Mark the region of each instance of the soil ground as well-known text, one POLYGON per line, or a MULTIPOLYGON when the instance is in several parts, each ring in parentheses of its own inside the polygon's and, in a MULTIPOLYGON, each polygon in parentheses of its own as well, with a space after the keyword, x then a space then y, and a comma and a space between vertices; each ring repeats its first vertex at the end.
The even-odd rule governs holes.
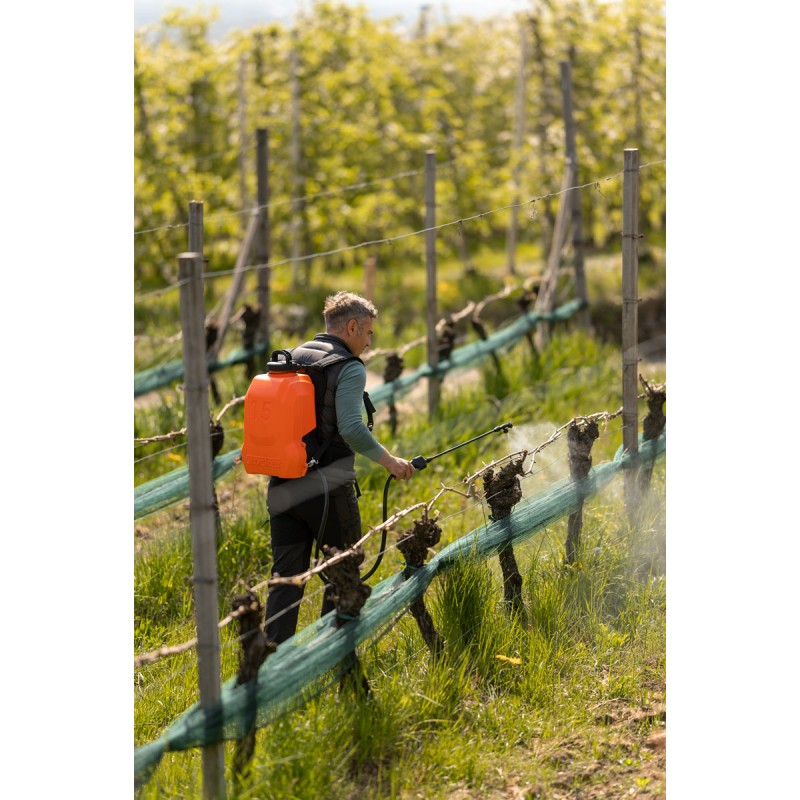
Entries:
POLYGON ((465 787, 454 787, 448 800, 581 800, 593 800, 625 798, 664 798, 666 794, 666 712, 663 687, 653 687, 656 699, 648 706, 639 706, 621 698, 596 707, 596 730, 574 734, 561 739, 553 739, 533 750, 521 748, 509 764, 497 765, 497 783, 487 791, 483 789, 477 793, 465 787), (546 763, 551 769, 547 777, 531 776, 531 763, 546 763))

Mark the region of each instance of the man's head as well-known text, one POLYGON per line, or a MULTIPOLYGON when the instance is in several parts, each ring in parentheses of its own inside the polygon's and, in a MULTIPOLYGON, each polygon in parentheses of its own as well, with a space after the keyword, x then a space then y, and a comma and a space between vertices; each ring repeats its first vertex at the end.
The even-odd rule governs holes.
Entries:
POLYGON ((372 344, 373 321, 378 315, 378 311, 370 301, 354 293, 348 292, 340 292, 327 298, 324 305, 323 312, 327 332, 341 338, 357 357, 367 348, 372 344))

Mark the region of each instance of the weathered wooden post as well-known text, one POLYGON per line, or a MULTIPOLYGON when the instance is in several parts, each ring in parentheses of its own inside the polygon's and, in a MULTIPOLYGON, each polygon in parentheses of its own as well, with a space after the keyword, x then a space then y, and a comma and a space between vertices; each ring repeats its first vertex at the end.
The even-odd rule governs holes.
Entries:
POLYGON ((246 124, 246 56, 242 54, 239 61, 238 84, 238 101, 239 149, 239 172, 241 205, 243 209, 249 207, 246 176, 247 131, 246 124))
POLYGON ((188 252, 198 254, 204 262, 204 231, 203 208, 203 202, 194 200, 189 202, 188 241, 188 252))
MULTIPOLYGON (((261 308, 254 308, 248 304, 244 304, 242 309, 237 318, 243 322, 242 343, 242 347, 246 350, 252 350, 256 347, 261 317, 261 308)), ((255 356, 251 356, 245 364, 245 376, 248 381, 252 380, 260 371, 255 356)))
POLYGON ((365 258, 364 265, 364 297, 371 302, 374 301, 375 293, 376 271, 378 258, 376 254, 370 254, 365 258))
MULTIPOLYGON (((560 61, 562 103, 565 131, 566 158, 569 163, 574 186, 578 184, 578 164, 572 98, 572 84, 571 61, 560 61)), ((588 301, 584 264, 581 194, 577 189, 570 193, 571 223, 575 288, 576 296, 583 301, 588 301)), ((588 329, 590 323, 588 307, 577 312, 577 318, 580 325, 588 329)))
POLYGON ((260 127, 257 131, 257 200, 259 211, 259 223, 256 241, 256 256, 258 267, 257 295, 260 314, 258 329, 258 344, 264 344, 268 353, 269 349, 270 331, 269 327, 270 313, 270 269, 269 265, 270 253, 269 183, 269 162, 268 131, 260 127))
MULTIPOLYGON (((638 453, 638 394, 637 390, 638 358, 638 238, 639 188, 639 150, 634 148, 624 149, 622 260, 623 275, 622 286, 622 343, 623 445, 625 450, 632 454, 638 453)), ((625 471, 624 484, 625 501, 629 519, 633 519, 637 503, 637 469, 631 468, 625 471)))
MULTIPOLYGON (((577 188, 578 178, 577 150, 575 142, 575 127, 573 115, 571 66, 569 60, 560 62, 563 119, 565 132, 565 167, 554 233, 545 273, 535 307, 537 311, 551 312, 556 306, 556 293, 561 263, 561 256, 568 230, 572 230, 573 260, 576 296, 587 302, 587 294, 583 256, 583 242, 581 197, 577 188)), ((547 321, 538 325, 536 335, 537 345, 540 349, 549 341, 550 325, 547 321)), ((588 309, 582 309, 578 313, 579 322, 585 327, 589 327, 588 309)))
POLYGON ((302 154, 300 136, 300 92, 299 69, 299 33, 296 25, 292 32, 292 44, 290 54, 291 116, 291 141, 290 152, 293 192, 291 226, 291 289, 297 289, 300 282, 300 258, 302 254, 302 242, 304 203, 302 196, 304 183, 301 171, 302 154))
MULTIPOLYGON (((189 204, 188 241, 188 252, 198 254, 201 258, 201 278, 206 261, 204 255, 204 230, 203 201, 192 201, 189 204)), ((206 359, 213 358, 212 350, 217 339, 218 329, 214 322, 210 320, 206 330, 205 344, 206 348, 206 359)), ((209 389, 215 403, 219 404, 221 399, 214 378, 210 375, 209 382, 209 389)))
POLYGON ((212 357, 217 359, 221 350, 224 338, 230 324, 234 306, 242 287, 246 265, 248 261, 259 222, 258 211, 251 213, 244 239, 236 260, 229 290, 226 296, 218 325, 218 335, 212 350, 212 357))
MULTIPOLYGON (((179 255, 180 300, 185 381, 184 389, 186 416, 190 501, 190 520, 193 555, 193 581, 196 620, 200 706, 207 708, 219 702, 221 696, 218 618, 215 506, 212 471, 212 452, 209 441, 208 374, 205 347, 203 279, 203 258, 201 252, 190 252, 179 255)), ((225 797, 224 747, 221 741, 204 747, 202 753, 203 777, 203 795, 206 800, 218 800, 225 797)))
MULTIPOLYGON (((538 83, 537 112, 535 122, 536 138, 538 142, 537 153, 537 172, 543 183, 547 184, 550 174, 549 166, 551 157, 547 132, 553 114, 552 83, 549 73, 549 66, 552 62, 552 55, 545 50, 541 19, 543 13, 541 9, 534 7, 529 20, 532 34, 532 74, 538 83)), ((551 200, 546 195, 541 202, 542 210, 538 216, 541 221, 542 254, 549 252, 555 223, 551 200)))
MULTIPOLYGON (((426 304, 428 365, 434 372, 438 364, 438 344, 436 328, 438 319, 437 308, 437 272, 436 251, 437 233, 435 229, 436 223, 436 163, 434 151, 426 151, 425 156, 425 172, 426 236, 426 304)), ((438 412, 441 380, 432 372, 428 379, 428 401, 429 415, 431 419, 438 412)))
POLYGON ((514 192, 510 214, 510 222, 507 237, 507 273, 511 276, 516 275, 516 254, 518 235, 518 210, 516 206, 520 203, 521 181, 522 147, 524 142, 525 128, 525 103, 527 76, 528 42, 526 26, 523 22, 520 26, 520 56, 514 110, 514 146, 512 159, 512 177, 514 192))
MULTIPOLYGON (((547 265, 533 309, 538 312, 550 312, 555 308, 556 300, 556 293, 562 252, 566 238, 568 228, 570 203, 567 193, 574 184, 572 165, 567 163, 564 171, 559 198, 559 202, 547 265)), ((540 352, 550 339, 550 322, 542 321, 537 326, 535 336, 536 345, 540 352)))

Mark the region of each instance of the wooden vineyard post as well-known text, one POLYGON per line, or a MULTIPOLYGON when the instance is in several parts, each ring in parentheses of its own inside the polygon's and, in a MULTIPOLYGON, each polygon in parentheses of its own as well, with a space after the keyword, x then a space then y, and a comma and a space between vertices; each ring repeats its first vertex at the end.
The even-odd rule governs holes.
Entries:
POLYGON ((429 417, 433 418, 438 411, 441 380, 434 374, 438 365, 437 312, 437 293, 436 289, 437 273, 436 251, 437 233, 435 229, 436 221, 436 195, 435 191, 436 175, 436 163, 434 151, 426 151, 425 156, 425 195, 426 217, 425 225, 426 285, 427 354, 429 366, 432 372, 428 379, 428 399, 429 417))
MULTIPOLYGON (((261 308, 254 308, 248 304, 244 304, 240 312, 236 315, 236 320, 243 322, 242 343, 243 350, 253 350, 256 346, 258 339, 259 328, 261 319, 261 308)), ((255 355, 251 355, 245 363, 245 373, 247 381, 251 381, 260 371, 257 364, 255 355)))
MULTIPOLYGON (((568 459, 570 474, 574 483, 578 484, 588 476, 592 464, 591 449, 594 442, 599 436, 599 429, 597 423, 591 420, 582 426, 574 422, 568 430, 568 459)), ((582 504, 576 511, 569 515, 565 560, 567 564, 575 563, 580 542, 583 517, 583 508, 582 504)))
POLYGON ((270 253, 269 183, 269 164, 268 131, 260 127, 257 131, 257 200, 259 212, 259 222, 256 240, 256 258, 258 266, 257 296, 260 312, 257 343, 266 345, 266 350, 269 351, 270 283, 270 269, 269 265, 270 253))
POLYGON ((364 297, 372 303, 375 297, 375 289, 377 265, 378 258, 376 254, 369 254, 364 261, 364 297))
MULTIPOLYGON (((572 169, 568 162, 563 175, 555 224, 547 265, 533 309, 538 312, 550 312, 555 308, 556 300, 556 291, 562 251, 566 237, 569 219, 568 214, 570 200, 567 195, 570 187, 574 185, 572 169)), ((542 320, 537 326, 535 336, 536 346, 541 351, 548 342, 550 337, 550 323, 542 320)))
POLYGON ((239 145, 239 172, 241 205, 243 209, 249 207, 246 176, 246 154, 247 150, 246 107, 246 56, 241 54, 239 63, 238 82, 238 101, 239 145))
MULTIPOLYGON (((203 279, 203 257, 199 251, 179 254, 180 301, 185 382, 184 386, 189 474, 190 520, 193 557, 193 583, 196 621, 200 706, 207 709, 219 702, 221 696, 218 618, 215 503, 212 470, 212 453, 209 441, 208 372, 205 348, 203 279)), ((222 741, 202 747, 203 797, 207 800, 218 800, 225 797, 224 747, 222 741)))
POLYGON ((291 288, 294 290, 298 288, 300 280, 300 259, 302 251, 303 218, 305 201, 302 196, 304 189, 304 181, 301 172, 302 151, 300 136, 300 92, 299 69, 299 34, 296 26, 292 31, 292 43, 290 53, 291 119, 291 134, 290 153, 293 195, 291 206, 292 210, 291 223, 291 288))
MULTIPOLYGON (((188 251, 197 254, 201 257, 201 273, 205 265, 204 248, 204 224, 203 201, 190 201, 189 206, 188 241, 188 251)), ((206 334, 206 360, 213 356, 210 352, 216 340, 218 330, 212 321, 210 322, 206 334)), ((209 379, 209 388, 215 403, 219 404, 220 398, 216 383, 212 375, 209 379)))
MULTIPOLYGON (((562 103, 565 131, 566 158, 570 168, 573 186, 578 184, 578 163, 572 100, 572 77, 570 60, 560 62, 562 103)), ((581 195, 580 191, 576 190, 570 193, 571 224, 575 290, 576 295, 580 300, 587 301, 587 291, 584 264, 581 195)), ((578 323, 586 330, 589 326, 589 308, 583 308, 577 314, 578 323)))
MULTIPOLYGON (((639 188, 639 149, 624 149, 622 260, 623 273, 622 290, 622 345, 623 445, 626 452, 633 454, 638 454, 638 395, 637 386, 638 360, 638 238, 639 188)), ((637 495, 637 469, 625 469, 624 484, 625 501, 629 519, 633 518, 638 500, 637 495)))
MULTIPOLYGON (((571 66, 569 61, 561 61, 560 65, 561 75, 562 107, 565 135, 565 167, 554 233, 545 273, 534 310, 548 312, 553 311, 556 305, 562 251, 566 241, 568 229, 572 229, 573 260, 576 296, 586 302, 587 294, 582 246, 583 242, 581 200, 577 186, 578 182, 577 150, 575 142, 575 127, 573 115, 571 66)), ((536 338, 537 346, 541 349, 550 339, 550 323, 542 322, 537 327, 536 338)), ((577 316, 582 327, 589 327, 588 310, 582 309, 577 316)))
MULTIPOLYGON (((535 134, 538 141, 536 165, 538 175, 546 185, 549 181, 550 147, 547 134, 548 126, 552 115, 549 109, 553 106, 551 99, 552 82, 549 77, 549 66, 552 56, 545 48, 542 30, 542 14, 541 5, 534 6, 529 20, 532 34, 532 70, 539 87, 537 102, 538 111, 535 123, 535 134)), ((542 199, 541 228, 542 253, 549 252, 555 223, 550 197, 546 196, 542 199)))
POLYGON ((528 50, 528 41, 526 27, 523 22, 520 26, 520 58, 514 109, 514 141, 512 179, 514 190, 507 241, 507 274, 513 277, 516 273, 516 255, 519 223, 517 207, 520 203, 521 181, 522 150, 525 132, 525 99, 526 93, 528 50))
POLYGON ((192 253, 198 254, 204 260, 204 234, 203 201, 190 201, 189 206, 188 241, 188 250, 192 253))
POLYGON ((235 264, 231 284, 224 303, 220 318, 217 337, 212 349, 212 357, 216 360, 221 350, 224 338, 230 325, 234 305, 241 290, 244 277, 245 267, 249 259, 252 246, 259 222, 258 213, 254 212, 251 216, 248 223, 244 239, 235 264))

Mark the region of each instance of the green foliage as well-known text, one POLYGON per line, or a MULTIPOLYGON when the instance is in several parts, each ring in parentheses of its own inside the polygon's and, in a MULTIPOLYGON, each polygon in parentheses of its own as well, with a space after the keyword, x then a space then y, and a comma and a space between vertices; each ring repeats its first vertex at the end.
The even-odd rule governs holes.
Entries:
POLYGON ((192 616, 192 593, 191 576, 193 572, 190 532, 186 531, 181 535, 170 537, 161 543, 158 552, 137 556, 134 565, 134 635, 137 648, 159 640, 171 627, 192 616))
MULTIPOLYGON (((134 452, 134 485, 138 485, 186 464, 185 434, 167 440, 136 444, 134 452)), ((183 397, 174 391, 168 390, 161 393, 158 402, 143 408, 134 414, 134 439, 151 439, 155 434, 177 433, 185 427, 183 397)))
MULTIPOLYGON (((191 616, 193 603, 191 577, 193 572, 191 538, 188 529, 184 527, 177 532, 143 548, 137 553, 134 563, 134 629, 136 646, 145 649, 158 643, 172 626, 191 616)), ((220 618, 230 612, 230 603, 234 595, 243 592, 245 586, 255 585, 267 575, 271 559, 265 509, 256 503, 246 507, 242 514, 221 518, 217 547, 217 567, 220 590, 220 618)))
MULTIPOLYGON (((598 181, 596 188, 581 192, 586 231, 597 247, 613 241, 621 228, 621 191, 602 182, 620 172, 623 147, 639 147, 644 164, 665 158, 665 26, 663 4, 650 0, 624 4, 559 2, 542 5, 531 18, 462 19, 429 27, 424 36, 410 37, 389 20, 372 20, 365 8, 318 0, 289 28, 276 24, 235 31, 220 43, 208 39, 211 16, 176 8, 148 30, 136 33, 134 49, 136 286, 141 290, 175 283, 176 255, 187 248, 186 227, 189 200, 202 200, 206 219, 205 247, 211 272, 232 268, 249 210, 255 203, 255 129, 269 130, 272 261, 287 258, 296 252, 317 253, 414 232, 424 227, 423 153, 434 149, 439 165, 437 211, 439 223, 471 217, 511 203, 513 165, 521 163, 521 197, 538 198, 519 244, 535 244, 545 253, 553 224, 560 181, 564 160, 559 63, 569 57, 573 66, 573 97, 581 183, 598 181), (512 149, 520 31, 527 37, 530 56, 526 72, 527 131, 524 157, 512 149), (294 133, 299 133, 298 159, 293 158, 294 133)), ((383 246, 320 257, 280 270, 274 279, 285 288, 313 287, 312 273, 356 267, 371 252, 378 256, 381 269, 397 271, 422 258, 422 238, 411 237, 383 246)), ((509 215, 502 212, 441 230, 440 251, 471 265, 482 245, 504 236, 509 215)), ((665 171, 662 163, 644 174, 640 193, 648 230, 659 231, 665 224, 665 171)))

